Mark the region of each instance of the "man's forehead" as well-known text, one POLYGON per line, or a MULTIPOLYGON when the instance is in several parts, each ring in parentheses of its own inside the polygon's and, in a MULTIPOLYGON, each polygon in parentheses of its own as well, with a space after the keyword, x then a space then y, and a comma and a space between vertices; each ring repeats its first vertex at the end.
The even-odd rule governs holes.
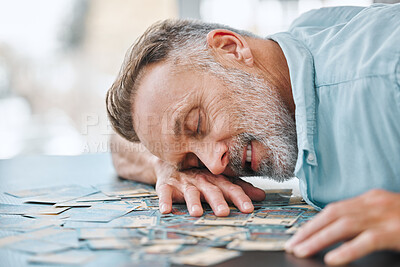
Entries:
POLYGON ((149 150, 155 154, 161 150, 172 150, 167 146, 170 146, 171 140, 178 141, 177 136, 181 134, 181 130, 183 125, 183 120, 188 111, 195 105, 198 90, 194 89, 196 85, 184 79, 182 81, 174 80, 180 74, 170 75, 170 67, 166 64, 158 64, 148 68, 138 89, 134 105, 134 117, 135 129, 140 139, 149 150))

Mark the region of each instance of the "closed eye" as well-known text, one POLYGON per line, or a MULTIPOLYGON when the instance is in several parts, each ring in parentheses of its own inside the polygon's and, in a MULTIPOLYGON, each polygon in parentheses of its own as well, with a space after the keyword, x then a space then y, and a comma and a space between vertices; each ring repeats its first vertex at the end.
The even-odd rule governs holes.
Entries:
POLYGON ((197 134, 200 134, 201 128, 201 113, 199 112, 198 120, 197 129, 197 134))

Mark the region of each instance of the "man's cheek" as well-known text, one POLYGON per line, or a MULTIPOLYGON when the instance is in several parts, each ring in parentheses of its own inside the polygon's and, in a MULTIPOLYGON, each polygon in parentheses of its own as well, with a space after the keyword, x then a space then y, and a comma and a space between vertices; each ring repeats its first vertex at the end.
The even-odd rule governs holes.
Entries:
POLYGON ((216 118, 210 128, 211 128, 212 132, 219 133, 230 133, 231 135, 232 136, 237 134, 241 127, 240 128, 241 123, 239 118, 237 118, 231 114, 222 114, 216 118))

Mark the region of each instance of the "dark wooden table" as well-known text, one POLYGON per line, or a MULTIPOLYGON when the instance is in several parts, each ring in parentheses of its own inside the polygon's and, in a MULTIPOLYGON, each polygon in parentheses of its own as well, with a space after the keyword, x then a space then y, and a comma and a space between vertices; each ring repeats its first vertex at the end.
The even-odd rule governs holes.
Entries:
MULTIPOLYGON (((7 191, 37 188, 50 186, 75 184, 90 185, 109 182, 118 179, 112 166, 111 159, 109 154, 90 154, 92 155, 70 156, 23 156, 5 160, 0 160, 0 203, 13 203, 18 204, 18 199, 2 193, 7 191)), ((241 257, 219 264, 218 266, 234 267, 238 266, 275 266, 284 267, 288 266, 309 267, 313 267, 326 266, 323 262, 325 251, 309 259, 298 259, 290 255, 283 252, 246 252, 241 257)), ((400 266, 400 253, 383 251, 385 252, 376 252, 352 263, 347 266, 383 267, 400 266)), ((3 249, 0 252, 0 266, 27 266, 25 254, 3 249)))

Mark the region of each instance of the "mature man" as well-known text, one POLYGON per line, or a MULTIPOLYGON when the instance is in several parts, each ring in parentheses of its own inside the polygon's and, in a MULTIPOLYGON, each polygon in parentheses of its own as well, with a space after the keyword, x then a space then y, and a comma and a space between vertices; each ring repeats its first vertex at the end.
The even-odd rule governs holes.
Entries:
POLYGON ((354 7, 339 7, 310 11, 296 20, 287 32, 275 34, 265 39, 221 25, 190 21, 164 21, 151 26, 129 51, 120 74, 107 95, 107 106, 110 119, 116 132, 128 141, 116 136, 112 140, 114 151, 113 158, 117 171, 122 177, 155 184, 159 195, 161 212, 170 213, 172 201, 185 201, 192 216, 202 215, 201 201, 207 201, 218 216, 229 215, 228 202, 232 202, 243 212, 253 212, 252 200, 262 200, 265 192, 236 177, 243 176, 267 176, 278 181, 283 181, 293 176, 299 178, 303 198, 312 206, 324 209, 314 220, 304 226, 287 244, 287 250, 301 257, 309 256, 326 247, 342 240, 350 240, 326 255, 325 261, 330 264, 343 264, 376 250, 385 249, 400 250, 400 9, 400 5, 375 5, 368 8, 354 7))

